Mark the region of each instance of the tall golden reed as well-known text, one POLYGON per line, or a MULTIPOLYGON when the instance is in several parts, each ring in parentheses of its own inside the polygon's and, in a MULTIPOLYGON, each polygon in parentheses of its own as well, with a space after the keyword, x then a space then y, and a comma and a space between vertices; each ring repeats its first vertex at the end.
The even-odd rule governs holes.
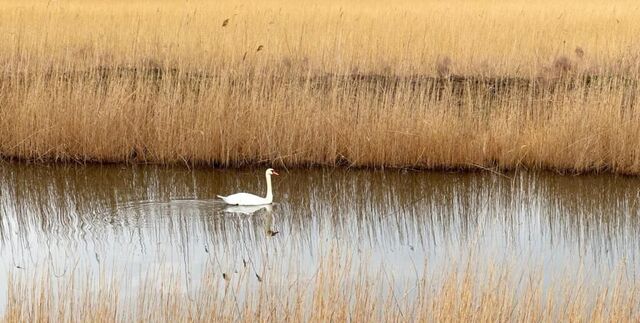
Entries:
POLYGON ((640 115, 637 102, 640 5, 632 1, 574 1, 562 4, 552 1, 452 1, 404 1, 393 4, 375 0, 314 2, 275 0, 242 2, 170 1, 31 1, 0 2, 0 156, 9 159, 72 161, 182 163, 233 166, 262 163, 296 166, 313 164, 386 167, 442 168, 546 168, 564 171, 607 171, 640 174, 640 115))
POLYGON ((640 319, 638 283, 622 274, 601 278, 613 279, 613 284, 595 287, 583 282, 575 284, 572 279, 559 279, 552 283, 545 282, 543 274, 537 271, 517 278, 508 267, 474 265, 421 276, 418 281, 406 285, 403 292, 396 288, 403 282, 393 281, 389 274, 381 270, 373 273, 364 266, 353 266, 349 260, 333 255, 323 260, 315 275, 304 279, 289 277, 278 269, 269 270, 258 282, 249 267, 225 278, 211 270, 199 284, 187 290, 181 280, 170 274, 150 274, 132 294, 113 276, 103 275, 97 280, 77 274, 56 279, 49 273, 32 276, 16 276, 9 282, 8 305, 3 318, 4 322, 112 322, 116 321, 227 322, 325 322, 329 321, 382 322, 590 322, 634 322, 640 319))

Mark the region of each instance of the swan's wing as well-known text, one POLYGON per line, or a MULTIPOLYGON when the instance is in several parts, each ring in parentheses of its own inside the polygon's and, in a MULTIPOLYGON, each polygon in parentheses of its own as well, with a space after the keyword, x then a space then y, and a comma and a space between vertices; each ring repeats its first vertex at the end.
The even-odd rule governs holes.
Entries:
POLYGON ((226 203, 236 205, 259 205, 268 204, 264 198, 252 194, 246 193, 238 193, 222 198, 226 203))

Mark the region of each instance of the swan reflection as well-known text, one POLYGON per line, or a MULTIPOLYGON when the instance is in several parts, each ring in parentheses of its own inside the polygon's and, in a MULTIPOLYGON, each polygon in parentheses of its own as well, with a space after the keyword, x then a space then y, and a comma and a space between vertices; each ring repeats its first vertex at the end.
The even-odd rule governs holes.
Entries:
POLYGON ((225 214, 226 213, 234 213, 247 215, 251 215, 259 211, 264 209, 267 214, 271 213, 272 211, 272 206, 270 205, 245 206, 236 205, 232 206, 229 206, 224 209, 225 214))

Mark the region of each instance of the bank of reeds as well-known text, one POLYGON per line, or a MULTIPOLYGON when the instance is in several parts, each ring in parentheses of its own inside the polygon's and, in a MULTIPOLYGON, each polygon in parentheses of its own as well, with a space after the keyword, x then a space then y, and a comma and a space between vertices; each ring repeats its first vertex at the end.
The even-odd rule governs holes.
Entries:
POLYGON ((324 165, 432 168, 544 168, 565 171, 607 171, 640 174, 640 113, 637 101, 640 12, 636 2, 575 1, 563 4, 552 2, 403 2, 392 5, 379 1, 308 3, 282 0, 262 2, 152 2, 138 1, 99 3, 68 1, 53 2, 37 1, 0 3, 0 154, 3 158, 43 161, 189 163, 234 166, 261 163, 292 166, 319 164, 324 165))
POLYGON ((246 267, 237 273, 209 273, 188 291, 181 280, 166 274, 150 274, 134 291, 122 289, 124 285, 113 276, 103 275, 96 280, 76 274, 57 279, 49 273, 33 276, 14 276, 9 283, 7 307, 3 318, 4 322, 108 322, 119 321, 224 322, 228 321, 265 322, 387 321, 406 322, 633 322, 640 319, 638 300, 638 284, 622 275, 600 278, 612 280, 604 284, 575 283, 576 276, 545 280, 541 272, 520 276, 514 275, 509 267, 468 265, 465 269, 438 272, 430 275, 424 275, 399 289, 403 281, 393 281, 393 275, 383 270, 376 271, 353 265, 348 259, 331 256, 322 262, 316 274, 310 277, 291 277, 273 269, 259 277, 246 267))

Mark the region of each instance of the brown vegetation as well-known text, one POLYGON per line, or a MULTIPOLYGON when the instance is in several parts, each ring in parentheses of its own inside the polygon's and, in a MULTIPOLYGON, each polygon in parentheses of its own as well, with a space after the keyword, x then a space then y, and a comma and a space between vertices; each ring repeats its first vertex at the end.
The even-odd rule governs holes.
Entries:
POLYGON ((116 162, 186 163, 231 166, 259 163, 295 165, 333 165, 432 168, 542 168, 566 171, 607 171, 640 174, 640 116, 637 97, 640 12, 635 2, 586 1, 561 4, 554 2, 400 2, 391 7, 384 1, 305 3, 282 1, 253 3, 157 2, 40 2, 0 3, 0 90, 0 155, 7 159, 116 162))
POLYGON ((396 288, 403 282, 392 281, 388 272, 370 273, 365 266, 355 267, 349 259, 333 255, 324 260, 315 275, 304 279, 292 277, 273 270, 263 277, 256 277, 248 267, 238 273, 206 274, 199 286, 188 292, 173 275, 151 273, 134 294, 128 294, 117 280, 104 275, 92 284, 90 276, 51 279, 51 272, 41 276, 10 280, 7 307, 3 322, 67 322, 86 321, 95 322, 136 321, 205 322, 214 321, 277 322, 376 321, 411 322, 587 322, 633 322, 640 319, 638 301, 638 283, 625 278, 624 274, 602 277, 612 280, 610 287, 592 286, 582 283, 573 284, 576 277, 560 277, 547 287, 542 275, 535 273, 521 277, 514 277, 507 267, 482 266, 472 265, 460 270, 450 270, 423 276, 409 284, 401 291, 396 288))

